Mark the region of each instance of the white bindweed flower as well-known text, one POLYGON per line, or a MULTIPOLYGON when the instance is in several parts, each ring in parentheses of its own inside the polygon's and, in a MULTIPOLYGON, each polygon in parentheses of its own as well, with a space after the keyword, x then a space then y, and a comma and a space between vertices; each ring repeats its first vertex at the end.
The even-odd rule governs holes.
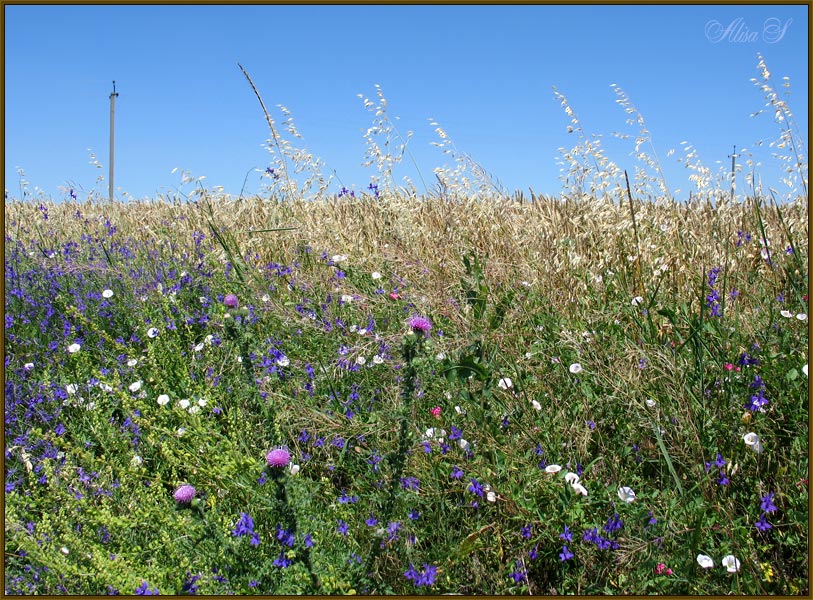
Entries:
POLYGON ((793 313, 791 311, 785 310, 781 310, 783 311, 780 311, 781 316, 785 317, 786 318, 791 318, 793 317, 793 313))
POLYGON ((202 408, 206 406, 208 402, 207 399, 203 398, 199 398, 197 401, 198 406, 199 406, 202 408))
POLYGON ((541 404, 536 400, 532 400, 531 402, 532 406, 535 410, 540 411, 542 408, 541 404))
POLYGON ((545 471, 546 473, 553 474, 559 472, 563 468, 559 465, 555 464, 551 464, 546 466, 545 471))
POLYGON ((570 365, 569 369, 570 373, 575 374, 577 374, 583 371, 583 366, 579 363, 574 363, 570 365))
POLYGON ((806 377, 807 375, 808 377, 808 364, 806 363, 802 368, 802 370, 806 377))
POLYGON ((573 485, 577 483, 579 483, 580 479, 579 475, 576 473, 572 472, 568 472, 565 476, 565 480, 568 484, 573 485))
POLYGON ((137 365, 138 364, 138 360, 134 358, 132 358, 127 361, 127 366, 129 367, 133 367, 137 365))
POLYGON ((643 298, 641 296, 637 296, 632 299, 631 303, 633 306, 637 306, 643 302, 643 298))
POLYGON ((193 415, 198 413, 199 411, 200 413, 200 406, 196 405, 193 405, 189 407, 188 412, 193 415))
POLYGON ((627 503, 631 503, 635 501, 636 497, 635 492, 630 488, 625 486, 619 488, 618 493, 619 498, 623 501, 627 503))
POLYGON ((352 303, 354 299, 352 295, 351 295, 346 294, 341 296, 341 301, 347 303, 352 303))
POLYGON ((201 343, 197 344, 193 349, 195 352, 199 352, 202 351, 205 345, 202 341, 201 343))
POLYGON ((105 289, 102 293, 102 297, 108 299, 112 297, 113 297, 114 293, 113 291, 109 289, 105 289))
POLYGON ((113 391, 113 387, 108 384, 104 383, 100 383, 99 386, 100 389, 108 393, 112 392, 113 391))
POLYGON ((181 409, 187 409, 190 405, 190 401, 187 399, 181 399, 178 403, 181 409))
POLYGON ((357 357, 355 362, 359 365, 363 365, 366 363, 366 359, 365 357, 360 355, 360 356, 357 357))
POLYGON ((796 314, 796 319, 802 321, 803 321, 807 319, 807 317, 806 313, 800 313, 796 314))
POLYGON ((270 301, 270 297, 266 294, 265 294, 261 297, 261 301, 264 303, 266 303, 270 301))
POLYGON ((63 546, 62 548, 61 546, 60 552, 65 555, 67 555, 69 554, 69 550, 67 547, 63 546))
POLYGON ((33 370, 34 366, 34 362, 24 363, 23 369, 27 372, 33 370))
POLYGON ((185 428, 181 427, 180 426, 177 430, 176 435, 179 437, 183 436, 185 434, 186 430, 185 428))
POLYGON ((737 558, 732 555, 726 555, 721 562, 722 566, 726 567, 727 571, 731 573, 737 572, 740 567, 740 562, 737 558))
POLYGON ((372 360, 374 364, 379 365, 377 364, 381 364, 385 361, 384 360, 380 355, 376 354, 373 358, 372 360))
POLYGON ((147 332, 147 336, 152 339, 156 338, 159 334, 159 332, 157 328, 153 327, 150 327, 147 332))
POLYGON ((296 464, 291 463, 289 470, 291 474, 292 475, 296 475, 300 470, 300 466, 296 464))
POLYGON ((437 361, 443 361, 446 357, 445 353, 443 352, 439 352, 435 357, 437 361))
POLYGON ((498 387, 502 389, 507 390, 513 387, 513 383, 511 379, 509 378, 501 378, 498 383, 498 387))
POLYGON ((77 343, 72 343, 74 344, 69 345, 67 349, 68 353, 69 353, 73 354, 79 352, 81 348, 81 345, 77 343))
POLYGON ((763 450, 760 437, 754 432, 748 432, 743 438, 744 443, 751 448, 754 452, 759 453, 763 450))
POLYGON ((457 439, 459 448, 464 451, 470 448, 470 443, 466 440, 463 438, 457 439))
POLYGON ((347 256, 345 255, 333 255, 331 259, 332 262, 337 263, 347 260, 347 256))
POLYGON ((653 408, 657 406, 657 402, 653 399, 649 398, 645 401, 645 403, 649 408, 653 408))
POLYGON ((588 496, 588 492, 584 486, 580 483, 575 483, 571 486, 575 492, 579 494, 584 496, 588 496))
POLYGON ((141 466, 143 462, 143 459, 138 455, 134 455, 132 459, 131 460, 131 465, 137 467, 141 466))
POLYGON ((486 494, 486 499, 490 502, 496 502, 497 497, 494 491, 488 491, 486 494))
POLYGON ((380 272, 373 272, 371 275, 372 279, 377 280, 382 278, 382 276, 380 272))
POLYGON ((157 402, 160 406, 164 406, 168 404, 170 400, 170 397, 166 394, 162 394, 157 397, 157 402))
POLYGON ((76 393, 78 389, 78 388, 76 384, 71 383, 66 385, 66 392, 71 395, 77 394, 76 393))
POLYGON ((142 381, 139 380, 129 385, 128 389, 132 392, 134 393, 139 391, 140 390, 142 385, 142 381))
POLYGON ((444 439, 447 434, 446 430, 435 428, 428 428, 425 433, 425 439, 437 439, 441 441, 444 439))
POLYGON ((290 363, 290 361, 288 357, 284 355, 281 355, 277 360, 277 365, 284 367, 288 366, 290 363))
POLYGON ((698 554, 696 559, 701 568, 705 569, 712 568, 714 565, 712 558, 707 555, 702 554, 698 554))

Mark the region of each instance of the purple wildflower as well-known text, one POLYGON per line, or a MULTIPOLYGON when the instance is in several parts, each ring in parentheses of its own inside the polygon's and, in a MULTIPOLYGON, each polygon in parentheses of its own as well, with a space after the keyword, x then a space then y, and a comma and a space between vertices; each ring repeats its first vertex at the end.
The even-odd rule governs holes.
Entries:
POLYGON ((196 496, 196 491, 194 487, 187 484, 181 486, 174 492, 173 497, 176 502, 183 503, 189 503, 196 496))
POLYGON ((428 337, 430 331, 432 327, 432 323, 428 318, 421 316, 414 316, 409 319, 408 324, 411 329, 416 333, 421 333, 428 337))

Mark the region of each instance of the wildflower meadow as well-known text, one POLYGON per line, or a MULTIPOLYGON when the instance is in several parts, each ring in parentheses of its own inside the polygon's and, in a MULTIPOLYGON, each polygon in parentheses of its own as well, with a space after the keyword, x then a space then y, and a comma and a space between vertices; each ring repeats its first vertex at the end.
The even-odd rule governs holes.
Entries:
MULTIPOLYGON (((787 162, 787 182, 729 193, 729 181, 687 153, 686 165, 696 188, 689 201, 673 200, 641 128, 632 167, 611 162, 558 90, 554 93, 578 142, 563 153, 562 195, 555 198, 502 190, 498 181, 456 148, 438 124, 438 148, 454 166, 436 169, 429 194, 393 176, 409 156, 407 144, 388 117, 382 90, 362 103, 375 120, 367 135, 371 181, 353 190, 322 176, 320 162, 302 148, 288 112, 281 126, 266 112, 271 133, 265 195, 233 198, 205 188, 187 173, 177 195, 112 203, 99 192, 56 200, 5 191, 5 447, 5 594, 767 594, 809 594, 808 235, 807 158, 791 114, 761 61, 755 82, 768 110, 784 117, 777 125, 778 158, 787 162)), ((636 111, 619 88, 620 107, 636 111)))

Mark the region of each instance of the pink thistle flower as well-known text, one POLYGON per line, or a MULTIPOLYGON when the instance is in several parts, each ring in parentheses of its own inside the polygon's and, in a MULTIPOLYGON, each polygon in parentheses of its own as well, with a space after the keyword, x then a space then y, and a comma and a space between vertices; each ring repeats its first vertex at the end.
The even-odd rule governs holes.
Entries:
POLYGON ((441 410, 441 409, 438 405, 430 410, 431 415, 436 418, 440 418, 441 410))
POLYGON ((223 301, 226 306, 233 309, 239 307, 239 302, 238 297, 234 294, 227 294, 223 301))
POLYGON ((291 459, 290 454, 286 448, 276 448, 266 453, 266 461, 269 466, 279 468, 287 466, 291 459))
POLYGON ((409 319, 408 324, 415 333, 420 332, 427 336, 432 327, 432 323, 428 318, 421 316, 414 316, 409 319))
POLYGON ((173 497, 176 502, 183 503, 188 503, 192 501, 196 494, 196 490, 193 486, 186 484, 182 485, 174 492, 173 497))

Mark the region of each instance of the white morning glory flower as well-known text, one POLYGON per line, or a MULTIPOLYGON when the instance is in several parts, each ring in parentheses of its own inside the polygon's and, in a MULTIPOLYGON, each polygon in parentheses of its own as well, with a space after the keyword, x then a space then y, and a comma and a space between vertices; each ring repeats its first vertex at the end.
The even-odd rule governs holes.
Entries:
POLYGON ((147 332, 147 336, 152 339, 158 336, 159 332, 157 328, 153 327, 151 327, 147 332))
POLYGON ((546 466, 545 471, 546 473, 553 474, 559 472, 563 468, 559 465, 555 464, 551 464, 546 466))
POLYGON ((456 441, 458 441, 458 445, 460 449, 465 451, 466 450, 470 447, 470 443, 466 440, 463 438, 461 438, 456 441))
POLYGON ((284 367, 288 366, 290 363, 290 361, 287 356, 283 355, 281 355, 277 360, 277 365, 284 367))
POLYGON ((657 402, 653 399, 651 398, 647 398, 649 399, 646 399, 645 403, 649 408, 653 408, 657 406, 657 402))
POLYGON ((732 555, 728 555, 723 558, 721 562, 723 566, 725 566, 728 572, 733 573, 738 571, 740 567, 740 562, 737 558, 732 555))
POLYGON ((169 403, 170 399, 168 395, 166 394, 162 394, 157 397, 157 402, 160 406, 164 406, 169 403))
POLYGON ((698 554, 696 559, 698 563, 701 567, 705 569, 712 568, 714 565, 712 558, 707 555, 702 554, 698 554))
POLYGON ((535 410, 540 411, 542 407, 540 403, 536 400, 532 400, 531 402, 532 406, 535 410))
POLYGON ((108 299, 112 297, 113 297, 114 293, 113 291, 109 289, 105 289, 102 293, 102 297, 108 299))
POLYGON ((372 359, 374 364, 379 365, 377 364, 381 364, 385 361, 384 360, 380 355, 376 354, 372 359))
POLYGON ((80 348, 81 350, 81 345, 77 343, 72 343, 74 344, 69 345, 67 349, 68 352, 72 354, 75 353, 79 352, 80 348))
POLYGON ((572 487, 575 492, 584 496, 588 496, 588 492, 584 486, 580 483, 575 483, 571 485, 573 486, 572 487))
POLYGON ((574 484, 579 483, 580 479, 579 475, 576 473, 572 472, 568 472, 565 476, 565 481, 569 484, 573 485, 574 484))
POLYGON ((513 387, 513 383, 511 379, 509 378, 501 378, 498 383, 498 387, 502 389, 507 390, 513 387))
POLYGON ((780 312, 781 316, 785 317, 786 318, 791 318, 793 317, 793 313, 787 310, 783 310, 781 311, 780 312))
POLYGON ((128 388, 130 391, 134 393, 140 390, 143 383, 139 380, 131 384, 128 388))
POLYGON ((806 313, 800 313, 796 314, 796 319, 802 321, 803 321, 807 319, 807 317, 806 313))
POLYGON ((763 450, 760 437, 755 432, 748 432, 743 438, 744 443, 751 448, 754 452, 759 453, 763 450))
POLYGON ((802 370, 806 377, 807 375, 808 377, 808 364, 806 363, 802 368, 802 370))
POLYGON ((204 398, 201 398, 197 400, 197 404, 202 408, 206 406, 208 401, 204 398))
POLYGON ((181 399, 178 403, 179 407, 185 410, 188 408, 191 402, 187 399, 181 399))
POLYGON ((641 296, 637 296, 632 299, 631 303, 633 306, 637 306, 643 302, 643 298, 641 296))
POLYGON ((382 276, 380 272, 373 272, 371 276, 372 278, 372 279, 376 280, 381 279, 382 276))
POLYGON ((570 365, 569 369, 570 373, 575 374, 577 374, 583 371, 583 366, 579 363, 574 363, 570 365))
POLYGON ((71 395, 73 395, 77 392, 77 388, 78 389, 76 384, 71 383, 66 385, 66 392, 71 395))
POLYGON ((129 367, 133 367, 137 365, 138 364, 138 360, 134 358, 127 360, 127 366, 129 367))
POLYGON ((635 492, 630 488, 625 486, 619 488, 618 493, 619 498, 623 501, 627 503, 631 503, 635 501, 636 497, 635 492))
POLYGON ((194 346, 193 350, 196 352, 200 352, 204 348, 205 344, 202 342, 194 346))
POLYGON ((197 405, 193 405, 189 407, 188 412, 191 414, 196 414, 200 411, 200 407, 197 405))

